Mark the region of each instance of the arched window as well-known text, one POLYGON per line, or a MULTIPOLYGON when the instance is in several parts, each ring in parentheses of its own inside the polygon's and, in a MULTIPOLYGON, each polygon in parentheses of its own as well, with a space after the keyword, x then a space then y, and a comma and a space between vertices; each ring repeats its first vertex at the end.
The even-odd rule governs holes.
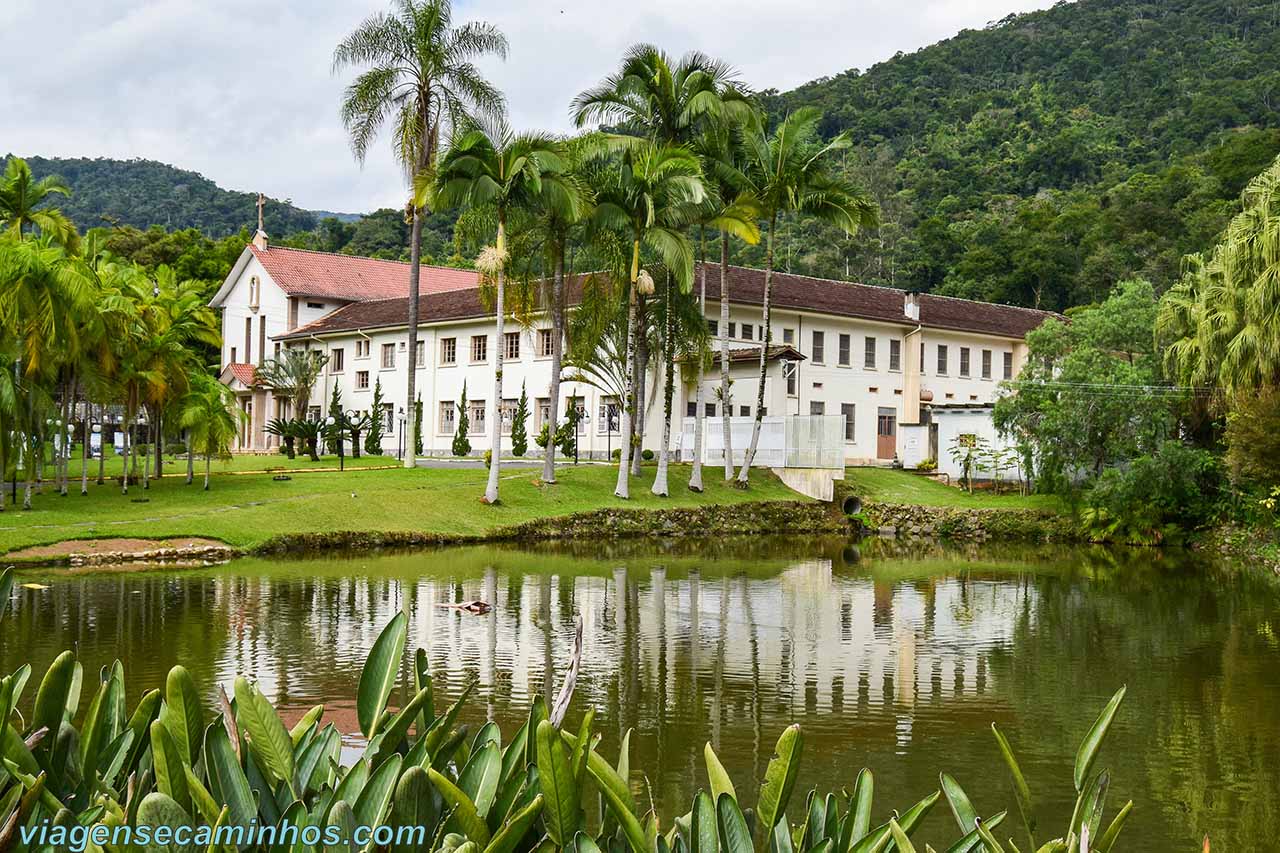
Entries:
POLYGON ((250 278, 249 289, 249 304, 251 308, 255 309, 259 307, 260 291, 260 283, 257 275, 250 278))

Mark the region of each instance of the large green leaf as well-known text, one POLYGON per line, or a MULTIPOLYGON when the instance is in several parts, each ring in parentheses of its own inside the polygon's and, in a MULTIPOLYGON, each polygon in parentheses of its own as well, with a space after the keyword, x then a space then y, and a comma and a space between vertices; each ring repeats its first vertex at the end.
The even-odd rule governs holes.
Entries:
POLYGON ((798 774, 803 741, 799 725, 792 724, 784 730, 777 743, 774 756, 767 767, 756 810, 759 828, 766 835, 785 812, 798 774))
MULTIPOLYGON (((975 828, 967 833, 949 847, 944 853, 971 853, 981 842, 979 831, 975 828)), ((1001 825, 1007 816, 1007 811, 1001 811, 989 818, 982 821, 983 825, 990 831, 1001 825)))
POLYGON ((1119 811, 1095 847, 1098 853, 1110 853, 1119 835, 1133 808, 1133 801, 1128 801, 1119 811))
POLYGON ((716 811, 714 801, 706 791, 699 791, 693 801, 691 812, 690 837, 690 853, 718 853, 719 846, 716 811))
POLYGON ((427 687, 421 690, 382 727, 382 738, 380 747, 374 759, 376 763, 382 761, 390 754, 396 751, 404 741, 414 721, 421 718, 421 710, 431 699, 431 688, 427 687))
POLYGON ((353 810, 347 801, 340 799, 335 802, 329 811, 326 820, 326 826, 338 828, 334 835, 339 839, 337 843, 325 846, 324 853, 352 853, 354 848, 351 840, 357 825, 353 810))
MULTIPOLYGON (((149 827, 154 831, 156 827, 167 827, 172 830, 182 826, 192 827, 194 824, 188 812, 176 801, 163 793, 153 792, 143 798, 137 812, 137 825, 149 827)), ((146 853, 189 853, 195 849, 194 844, 180 845, 176 843, 162 844, 153 843, 145 847, 146 853)))
POLYGON ((358 797, 353 808, 357 822, 364 826, 377 827, 384 822, 398 781, 402 762, 401 756, 393 755, 374 771, 358 797))
MULTIPOLYGON (((913 805, 897 819, 899 826, 909 836, 934 807, 941 796, 941 791, 935 791, 913 805)), ((851 853, 870 853, 877 851, 894 849, 891 830, 887 822, 872 830, 861 839, 855 841, 851 849, 851 853)))
POLYGON ((95 777, 103 750, 119 736, 121 723, 117 711, 123 692, 123 681, 112 673, 101 683, 90 704, 81 727, 80 748, 80 761, 84 779, 92 781, 95 777))
POLYGON ((185 770, 186 764, 169 730, 160 720, 152 721, 150 729, 151 745, 153 765, 158 790, 172 798, 188 813, 192 811, 190 795, 188 791, 185 770))
POLYGON ((907 835, 895 819, 891 819, 889 823, 891 836, 895 845, 900 853, 917 853, 914 847, 907 835))
MULTIPOLYGON (((551 840, 559 847, 565 847, 581 827, 581 794, 574 776, 573 768, 558 731, 549 720, 542 720, 537 727, 537 763, 540 785, 545 801, 543 820, 551 840)), ((580 741, 575 748, 583 748, 580 741)))
POLYGON ((650 853, 650 846, 645 832, 636 816, 634 799, 625 783, 614 768, 609 765, 595 750, 589 750, 587 763, 588 771, 595 780, 608 809, 622 830, 625 838, 633 853, 650 853))
MULTIPOLYGON (((439 815, 430 780, 425 770, 417 766, 409 766, 403 773, 398 781, 392 802, 392 823, 398 827, 424 827, 429 840, 436 827, 439 815)), ((393 853, 410 853, 420 848, 416 845, 404 844, 391 847, 393 853)))
POLYGON ((851 843, 859 840, 867 835, 871 826, 871 812, 874 796, 874 775, 870 769, 864 767, 859 773, 856 780, 849 814, 850 830, 839 853, 844 853, 851 843))
POLYGON ((736 792, 729 776, 715 752, 710 742, 707 742, 704 747, 704 759, 711 788, 711 796, 717 800, 721 794, 727 793, 736 800, 736 792))
POLYGON ((225 727, 220 721, 216 720, 207 727, 204 746, 204 763, 211 793, 217 801, 229 806, 232 825, 246 826, 257 815, 257 809, 248 781, 232 747, 225 727))
POLYGON ((752 839, 745 818, 734 797, 727 793, 722 793, 716 799, 716 810, 718 831, 722 853, 752 853, 753 849, 752 839))
POLYGON ((1027 833, 1030 849, 1035 850, 1034 836, 1037 823, 1033 810, 1031 792, 1010 745, 994 723, 991 727, 1000 752, 1010 772, 1014 785, 1015 800, 1025 829, 1027 833))
POLYGON ((34 752, 38 755, 50 753, 64 717, 69 696, 75 676, 76 660, 72 651, 64 651, 51 664, 40 684, 36 696, 31 725, 32 730, 46 729, 48 734, 34 752))
POLYGON ((1117 711, 1124 698, 1127 688, 1122 686, 1108 702, 1086 735, 1077 752, 1074 769, 1074 782, 1077 792, 1081 792, 1090 775, 1090 771, 1117 711))
POLYGON ((472 799, 480 816, 486 817, 495 799, 501 771, 501 754, 497 744, 491 741, 486 743, 472 754, 458 775, 457 785, 472 799))
POLYGON ((544 808, 544 797, 539 793, 529 804, 506 821, 484 849, 484 853, 512 853, 524 838, 544 808))
POLYGON ((431 780, 443 798, 453 809, 452 818, 468 838, 482 848, 488 845, 491 839, 487 825, 477 812, 475 805, 465 793, 446 777, 433 768, 427 770, 431 780))
POLYGON ((357 715, 361 730, 366 738, 372 738, 377 732, 377 726, 396 681, 396 676, 401 660, 407 634, 407 616, 401 611, 385 626, 375 642, 362 670, 357 692, 357 715))
POLYGON ((192 764, 199 755, 204 728, 204 712, 196 686, 189 672, 179 664, 170 670, 166 679, 165 698, 165 709, 162 718, 184 760, 192 764))
POLYGON ((976 828, 977 813, 967 795, 954 777, 946 773, 940 773, 940 785, 955 820, 961 832, 966 833, 976 828))
POLYGON ((259 690, 242 677, 237 677, 235 681, 236 716, 239 728, 248 734, 250 748, 259 767, 276 780, 293 786, 294 762, 292 743, 287 731, 272 705, 259 690))

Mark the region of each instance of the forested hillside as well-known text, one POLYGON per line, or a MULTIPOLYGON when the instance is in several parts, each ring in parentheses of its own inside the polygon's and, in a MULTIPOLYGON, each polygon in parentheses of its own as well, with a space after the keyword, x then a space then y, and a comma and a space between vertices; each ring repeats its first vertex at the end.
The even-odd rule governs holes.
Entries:
POLYGON ((847 162, 883 203, 885 224, 878 233, 847 242, 799 224, 783 246, 783 258, 793 269, 895 285, 1056 308, 1099 299, 1118 278, 1134 273, 1149 276, 1161 290, 1169 285, 1184 252, 1205 249, 1237 206, 1239 189, 1280 151, 1280 5, 1272 0, 1083 0, 1004 20, 875 66, 807 84, 792 92, 764 94, 774 117, 803 104, 823 109, 825 134, 848 130, 857 145, 847 162))
MULTIPOLYGON (((200 174, 150 160, 118 160, 103 158, 47 158, 32 156, 25 158, 35 174, 60 176, 72 190, 70 197, 60 198, 58 205, 82 230, 105 225, 123 225, 141 228, 156 225, 169 229, 197 228, 208 236, 218 238, 257 226, 256 193, 225 190, 200 174)), ((297 208, 287 201, 267 199, 265 215, 278 231, 287 232, 312 229, 318 218, 311 212, 297 208)))

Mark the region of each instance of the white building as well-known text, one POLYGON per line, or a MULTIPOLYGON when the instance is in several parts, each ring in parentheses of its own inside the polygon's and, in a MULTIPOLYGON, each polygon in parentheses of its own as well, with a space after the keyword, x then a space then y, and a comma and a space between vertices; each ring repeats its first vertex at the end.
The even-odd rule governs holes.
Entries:
MULTIPOLYGON (((530 436, 538 433, 547 415, 551 337, 549 316, 523 328, 508 319, 504 341, 495 341, 495 320, 481 299, 475 272, 423 266, 417 359, 407 354, 408 264, 270 246, 261 230, 244 252, 210 304, 223 312, 222 380, 232 386, 249 418, 237 446, 241 451, 270 451, 277 441, 262 429, 272 417, 290 417, 289 403, 258 383, 254 368, 286 347, 304 346, 328 354, 328 363, 312 396, 310 417, 320 415, 337 383, 345 408, 368 411, 379 382, 388 432, 382 446, 392 454, 402 447, 407 371, 413 361, 423 412, 423 444, 426 455, 449 455, 465 384, 474 453, 487 449, 490 417, 509 417, 524 386, 530 401, 530 436), (504 346, 504 397, 500 410, 493 400, 493 357, 497 346, 504 346)), ((985 411, 999 393, 1000 381, 1015 377, 1026 357, 1025 335, 1050 315, 1046 312, 775 272, 772 299, 774 340, 767 373, 766 414, 844 416, 844 459, 850 464, 900 461, 909 465, 926 458, 945 459, 931 407, 985 411)), ((732 416, 753 417, 758 373, 764 271, 730 266, 728 276, 732 416)), ((559 413, 573 400, 588 414, 578 443, 583 457, 604 458, 619 445, 617 397, 586 381, 563 381, 559 413)), ((644 446, 655 450, 661 439, 660 379, 655 357, 648 376, 644 446)), ((699 266, 695 281, 705 281, 707 323, 719 335, 719 265, 699 266)), ((718 365, 705 374, 703 398, 710 431, 719 432, 718 365)), ((675 410, 692 419, 696 406, 696 377, 677 376, 675 410)), ((693 430, 673 428, 673 450, 692 451, 676 445, 693 430)), ((570 304, 576 303, 576 284, 569 284, 570 304)), ((975 426, 990 432, 988 415, 975 426)))

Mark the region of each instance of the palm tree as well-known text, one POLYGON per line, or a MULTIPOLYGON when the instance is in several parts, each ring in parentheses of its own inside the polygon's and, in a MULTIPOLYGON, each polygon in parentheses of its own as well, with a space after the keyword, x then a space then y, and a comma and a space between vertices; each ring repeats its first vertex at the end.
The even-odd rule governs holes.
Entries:
POLYGON ((289 398, 295 419, 304 421, 307 417, 311 395, 329 357, 319 351, 302 348, 290 348, 284 350, 279 358, 266 359, 256 370, 255 374, 258 380, 289 398))
MULTIPOLYGON (((573 119, 580 127, 592 122, 608 122, 628 132, 660 143, 695 146, 710 129, 751 121, 757 110, 739 87, 736 71, 729 65, 699 52, 689 52, 677 60, 651 44, 634 45, 625 55, 618 71, 596 87, 579 94, 572 106, 573 119)), ((644 398, 646 349, 642 349, 637 378, 640 399, 644 398)), ((634 423, 641 440, 644 434, 642 417, 634 423)), ((639 456, 633 473, 639 474, 639 456)), ((640 338, 642 346, 649 336, 645 335, 640 338)))
POLYGON ((1156 323, 1156 339, 1165 345, 1165 370, 1185 386, 1214 386, 1226 397, 1280 384, 1280 225, 1280 157, 1248 184, 1242 196, 1244 210, 1230 221, 1222 240, 1207 259, 1195 254, 1185 259, 1182 280, 1162 297, 1156 323))
POLYGON ((198 374, 191 391, 184 398, 180 417, 181 425, 190 432, 194 446, 205 458, 204 490, 209 490, 211 458, 226 454, 245 415, 235 404, 234 396, 228 387, 215 379, 203 374, 198 374))
POLYGON ((647 250, 674 275, 676 285, 687 291, 692 283, 693 250, 684 229, 694 220, 698 206, 705 202, 706 195, 697 158, 688 148, 627 137, 610 137, 609 148, 621 149, 621 156, 607 174, 604 185, 599 188, 592 218, 597 227, 609 228, 625 235, 631 245, 627 290, 628 308, 624 394, 621 431, 623 438, 615 496, 629 499, 629 470, 633 448, 632 424, 637 412, 634 375, 639 324, 639 295, 654 292, 653 276, 641 266, 642 250, 647 250))
POLYGON ((269 420, 263 429, 266 433, 277 437, 282 441, 287 457, 292 460, 296 458, 295 445, 295 440, 297 436, 294 419, 276 418, 269 420))
POLYGON ((675 365, 681 363, 683 376, 687 382, 689 365, 702 364, 707 344, 708 334, 701 300, 673 286, 668 275, 659 306, 658 317, 661 330, 659 349, 662 355, 663 397, 664 423, 656 473, 652 493, 659 496, 668 496, 668 476, 673 408, 675 365))
POLYGON ((55 194, 70 196, 70 189, 60 178, 49 176, 36 181, 25 159, 14 157, 9 160, 0 182, 0 227, 19 237, 26 236, 30 230, 35 230, 74 252, 77 247, 78 235, 73 223, 57 208, 41 207, 55 194))
MULTIPOLYGON (((454 28, 450 0, 396 0, 394 14, 380 13, 368 18, 336 47, 333 60, 334 71, 348 67, 365 68, 345 92, 340 112, 356 157, 361 163, 383 125, 389 120, 393 123, 393 147, 412 187, 430 177, 436 162, 438 140, 456 125, 472 117, 498 117, 504 110, 504 97, 479 73, 474 61, 487 55, 507 56, 507 38, 491 24, 476 21, 454 28)), ((408 347, 411 362, 417 349, 421 238, 425 209, 413 198, 405 215, 411 218, 408 323, 408 347)), ((416 401, 416 371, 408 370, 406 401, 416 401)), ((406 405, 408 435, 415 435, 416 406, 406 405)), ((415 451, 409 446, 405 455, 405 467, 415 467, 415 451)))
POLYGON ((473 212, 491 214, 496 222, 496 243, 483 251, 476 265, 486 282, 493 282, 496 320, 494 404, 497 410, 491 426, 491 456, 485 499, 490 504, 498 502, 502 427, 503 376, 506 275, 509 262, 507 246, 508 219, 515 210, 527 211, 539 207, 555 208, 564 219, 577 219, 579 208, 577 186, 564 178, 567 168, 560 141, 546 134, 515 135, 500 121, 486 127, 475 125, 455 138, 439 164, 432 190, 436 209, 465 206, 473 212))
POLYGON ((766 222, 765 283, 763 292, 762 327, 756 407, 751 437, 737 480, 739 487, 747 486, 750 467, 757 449, 763 416, 769 347, 771 343, 771 291, 774 261, 774 238, 779 216, 789 214, 804 215, 833 225, 851 235, 861 227, 875 227, 878 223, 878 206, 862 189, 834 174, 830 168, 830 155, 852 145, 848 133, 841 134, 825 145, 817 143, 817 126, 822 114, 815 108, 801 108, 785 118, 770 135, 762 128, 745 136, 747 169, 741 183, 759 205, 766 222))

